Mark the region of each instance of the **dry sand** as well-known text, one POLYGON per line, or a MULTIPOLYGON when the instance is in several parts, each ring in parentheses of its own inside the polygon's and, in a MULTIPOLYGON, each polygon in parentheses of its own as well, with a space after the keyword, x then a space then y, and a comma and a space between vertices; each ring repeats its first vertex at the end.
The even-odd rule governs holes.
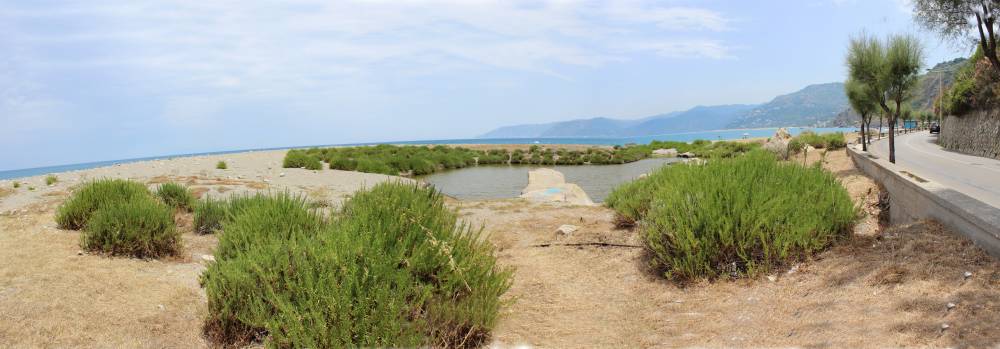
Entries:
MULTIPOLYGON (((973 245, 931 221, 878 231, 877 186, 853 168, 843 151, 828 153, 824 166, 835 172, 869 215, 852 238, 810 260, 771 275, 774 279, 703 282, 682 288, 650 273, 641 247, 635 231, 614 229, 612 212, 605 208, 532 203, 517 199, 473 202, 449 201, 471 222, 484 224, 502 263, 517 267, 513 287, 506 296, 511 301, 494 333, 494 343, 503 346, 526 344, 538 347, 669 347, 696 346, 721 347, 775 346, 822 347, 990 347, 1000 342, 1000 266, 973 245), (554 232, 563 223, 581 227, 568 237, 554 232)), ((325 197, 334 203, 358 188, 394 177, 338 171, 312 171, 280 168, 281 152, 261 152, 155 161, 61 174, 59 184, 46 188, 40 176, 26 181, 38 189, 29 193, 25 186, 0 198, 0 242, 0 347, 204 347, 201 325, 206 312, 205 297, 196 280, 216 243, 214 236, 200 236, 190 233, 190 217, 179 217, 186 252, 181 257, 157 262, 79 254, 78 232, 55 229, 54 208, 81 179, 104 177, 133 178, 154 184, 170 179, 181 180, 205 195, 222 195, 236 191, 287 189, 325 197), (214 170, 217 160, 226 159, 230 170, 214 170)))

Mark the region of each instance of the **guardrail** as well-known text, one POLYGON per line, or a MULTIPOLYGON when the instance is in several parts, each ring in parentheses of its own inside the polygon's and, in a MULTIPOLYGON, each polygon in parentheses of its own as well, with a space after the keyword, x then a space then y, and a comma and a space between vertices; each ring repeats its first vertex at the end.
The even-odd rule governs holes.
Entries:
POLYGON ((888 191, 890 202, 889 207, 890 223, 895 224, 902 224, 924 219, 934 219, 968 238, 995 258, 1000 259, 1000 208, 994 207, 955 190, 923 178, 872 154, 853 148, 857 145, 849 145, 847 151, 858 168, 884 187, 888 191))

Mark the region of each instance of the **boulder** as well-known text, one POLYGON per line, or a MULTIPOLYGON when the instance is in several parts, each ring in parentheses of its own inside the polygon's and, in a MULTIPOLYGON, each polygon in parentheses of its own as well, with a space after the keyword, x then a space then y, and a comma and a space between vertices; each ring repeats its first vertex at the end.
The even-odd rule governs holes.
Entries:
POLYGON ((697 155, 691 152, 685 152, 678 155, 678 156, 682 158, 695 158, 696 156, 697 155))
POLYGON ((595 205, 589 197, 578 185, 565 182, 564 174, 551 169, 543 168, 529 171, 528 178, 528 185, 523 189, 520 197, 531 201, 542 202, 561 202, 578 205, 595 205))
POLYGON ((788 145, 791 139, 790 133, 784 128, 779 128, 776 132, 774 136, 769 139, 763 146, 764 149, 773 153, 783 160, 788 159, 789 155, 788 145))
POLYGON ((677 149, 673 148, 668 148, 670 149, 657 149, 653 151, 653 155, 657 156, 668 157, 677 157, 678 153, 677 149))
POLYGON ((563 235, 570 235, 579 229, 578 228, 578 227, 573 225, 565 224, 557 228, 556 232, 563 235))

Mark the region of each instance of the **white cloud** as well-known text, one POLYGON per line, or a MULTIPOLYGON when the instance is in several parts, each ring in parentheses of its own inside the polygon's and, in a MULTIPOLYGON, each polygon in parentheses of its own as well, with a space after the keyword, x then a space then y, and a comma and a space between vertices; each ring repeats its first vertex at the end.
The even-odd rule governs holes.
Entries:
MULTIPOLYGON (((733 57, 726 42, 706 37, 731 29, 723 14, 702 8, 670 6, 654 0, 592 1, 560 0, 540 1, 498 0, 379 0, 246 2, 233 0, 124 2, 95 0, 34 7, 30 2, 0 8, 0 44, 26 54, 12 69, 55 77, 65 72, 99 72, 116 76, 142 96, 156 96, 165 107, 161 118, 176 126, 196 124, 219 113, 221 106, 255 98, 286 98, 291 103, 313 104, 333 95, 379 100, 381 82, 392 78, 489 69, 545 74, 566 79, 563 72, 572 67, 594 68, 631 59, 633 55, 654 54, 665 59, 686 58, 724 59, 733 57), (189 97, 214 96, 210 99, 189 97)), ((19 108, 25 116, 29 109, 19 108)))

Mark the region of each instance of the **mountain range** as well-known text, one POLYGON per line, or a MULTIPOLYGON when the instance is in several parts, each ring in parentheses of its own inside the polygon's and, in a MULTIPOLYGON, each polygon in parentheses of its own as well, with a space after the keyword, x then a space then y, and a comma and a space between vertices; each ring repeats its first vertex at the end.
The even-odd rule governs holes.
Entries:
MULTIPOLYGON (((708 106, 697 106, 688 110, 655 115, 637 119, 621 119, 602 117, 536 124, 525 124, 501 127, 480 135, 479 138, 548 138, 571 137, 628 137, 725 129, 803 126, 808 127, 839 127, 854 126, 856 118, 851 111, 844 90, 844 84, 839 82, 810 85, 798 91, 778 96, 763 104, 739 104, 708 106)), ((915 109, 929 109, 942 88, 947 88, 954 79, 955 69, 965 62, 963 58, 937 64, 920 77, 910 105, 915 109)))

